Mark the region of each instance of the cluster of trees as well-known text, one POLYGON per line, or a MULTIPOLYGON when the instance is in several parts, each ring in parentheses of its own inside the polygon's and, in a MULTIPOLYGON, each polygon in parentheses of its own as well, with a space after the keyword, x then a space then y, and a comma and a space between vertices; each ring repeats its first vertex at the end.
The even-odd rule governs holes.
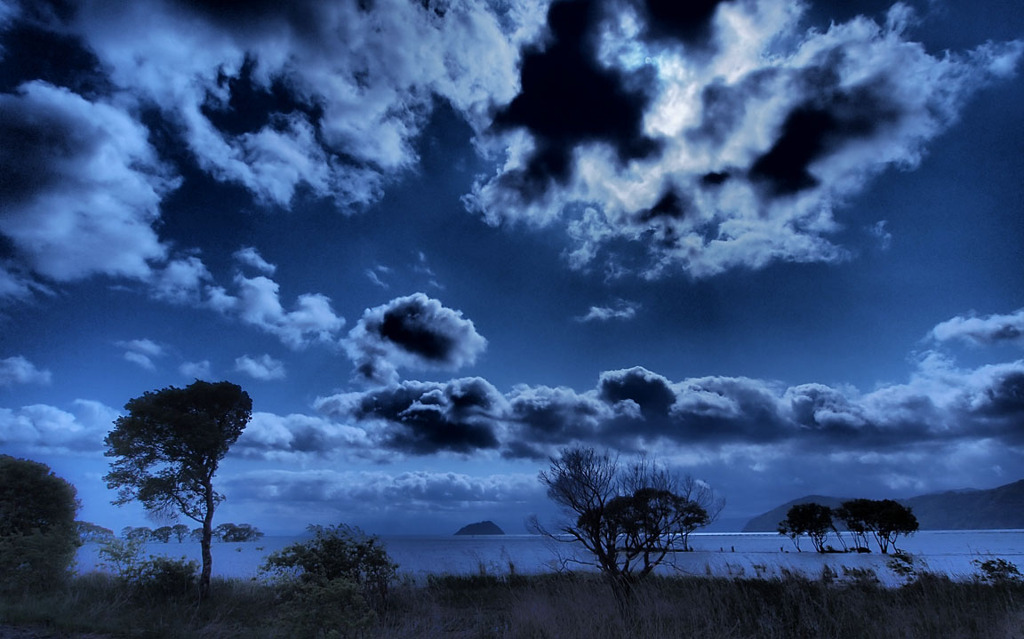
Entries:
POLYGON ((919 524, 911 509, 893 500, 854 499, 845 501, 836 509, 817 503, 794 504, 787 512, 786 519, 780 522, 778 528, 779 534, 789 537, 800 552, 800 539, 805 536, 809 538, 817 552, 837 551, 831 546, 826 545, 826 539, 830 533, 835 535, 845 552, 851 549, 841 532, 840 525, 853 538, 853 551, 868 552, 869 538, 873 538, 881 553, 887 553, 890 547, 897 551, 896 542, 900 536, 910 535, 918 530, 919 524))
MULTIPOLYGON (((172 526, 164 526, 154 529, 147 527, 135 527, 129 526, 122 529, 121 536, 124 540, 145 542, 152 541, 168 543, 173 539, 180 543, 186 540, 201 541, 203 537, 203 527, 197 527, 190 530, 185 524, 176 524, 172 526)), ((223 542, 249 542, 257 540, 263 537, 264 533, 254 526, 247 523, 239 524, 225 523, 217 526, 212 530, 212 540, 223 542)))
POLYGON ((80 543, 97 542, 105 542, 115 538, 113 530, 104 527, 90 522, 82 521, 75 521, 80 543))
POLYGON ((562 508, 568 517, 554 532, 544 528, 535 518, 532 522, 533 530, 557 540, 578 542, 592 557, 592 564, 610 579, 617 596, 629 595, 633 582, 651 573, 671 553, 689 550, 689 536, 696 530, 713 522, 725 504, 709 486, 688 476, 680 478, 644 457, 625 465, 608 453, 599 453, 592 448, 576 447, 563 450, 559 457, 550 459, 550 468, 539 475, 549 498, 562 508))

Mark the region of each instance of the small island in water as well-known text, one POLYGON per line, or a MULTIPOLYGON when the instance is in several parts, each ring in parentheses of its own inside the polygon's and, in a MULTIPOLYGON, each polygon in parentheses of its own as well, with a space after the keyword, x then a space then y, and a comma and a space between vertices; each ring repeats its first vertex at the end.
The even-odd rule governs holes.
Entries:
POLYGON ((467 525, 458 530, 454 535, 505 535, 504 531, 491 521, 484 521, 467 525))

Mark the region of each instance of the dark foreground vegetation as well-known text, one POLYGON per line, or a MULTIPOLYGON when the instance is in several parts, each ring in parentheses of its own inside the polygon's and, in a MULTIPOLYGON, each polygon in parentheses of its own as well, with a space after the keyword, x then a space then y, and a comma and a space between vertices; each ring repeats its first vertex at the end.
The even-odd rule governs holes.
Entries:
MULTIPOLYGON (((664 577, 653 571, 667 555, 688 550, 687 536, 713 519, 722 502, 706 485, 678 478, 643 458, 629 465, 588 448, 565 449, 539 477, 566 516, 558 531, 581 544, 592 557, 592 572, 521 576, 511 569, 508 575, 435 576, 420 584, 401 579, 381 540, 346 525, 309 527, 311 537, 268 555, 259 581, 212 579, 210 546, 216 529, 247 537, 259 536, 253 526, 212 525, 214 507, 222 497, 211 488, 216 465, 247 422, 251 404, 239 388, 226 382, 213 385, 197 382, 186 389, 169 388, 133 400, 106 440, 115 458, 107 486, 120 488, 118 502, 136 500, 157 513, 177 509, 198 523, 203 562, 143 555, 145 538, 136 528, 118 540, 103 528, 76 524, 78 504, 74 487, 37 462, 0 455, 0 639, 54 637, 74 639, 137 638, 377 638, 490 637, 592 639, 608 637, 886 637, 1024 637, 1024 581, 1016 565, 1001 559, 977 560, 978 577, 964 582, 920 571, 914 558, 896 551, 887 565, 904 585, 887 589, 870 570, 824 570, 817 579, 784 572, 777 578, 664 577), (73 575, 70 568, 82 531, 108 539, 99 552, 110 572, 73 575)), ((896 533, 910 534, 910 524, 883 508, 888 503, 863 501, 866 507, 842 518, 859 547, 873 534, 883 553, 895 542, 889 521, 897 521, 896 533)), ((809 534, 820 551, 831 526, 831 510, 793 510, 782 531, 795 539, 809 534)))
POLYGON ((18 595, 9 593, 0 602, 0 624, 34 627, 39 636, 142 637, 219 638, 334 637, 399 638, 466 637, 567 638, 636 637, 1021 637, 1024 630, 1024 585, 1013 580, 987 584, 979 580, 962 582, 927 574, 900 588, 888 589, 873 582, 869 575, 826 576, 814 580, 793 576, 770 580, 700 577, 650 578, 633 590, 634 605, 623 614, 604 578, 592 573, 533 576, 439 576, 419 585, 401 583, 392 589, 387 601, 374 610, 344 589, 303 600, 301 607, 278 586, 263 582, 213 579, 210 598, 199 605, 196 597, 132 589, 111 575, 95 573, 71 579, 61 588, 47 594, 18 595))

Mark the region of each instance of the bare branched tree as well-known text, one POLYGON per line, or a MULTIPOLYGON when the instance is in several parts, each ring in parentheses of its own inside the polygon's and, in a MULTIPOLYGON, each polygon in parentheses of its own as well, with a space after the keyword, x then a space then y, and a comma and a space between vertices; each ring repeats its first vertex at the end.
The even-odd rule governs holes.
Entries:
POLYGON ((649 574, 672 553, 687 550, 689 534, 713 521, 725 503, 705 484, 688 476, 681 479, 660 465, 643 456, 631 464, 621 465, 617 457, 585 447, 563 449, 559 457, 550 459, 550 468, 539 474, 540 482, 546 486, 548 497, 563 509, 566 519, 555 532, 548 531, 534 520, 534 529, 554 539, 576 542, 585 549, 594 561, 578 560, 595 566, 610 579, 620 600, 629 594, 634 581, 649 574))

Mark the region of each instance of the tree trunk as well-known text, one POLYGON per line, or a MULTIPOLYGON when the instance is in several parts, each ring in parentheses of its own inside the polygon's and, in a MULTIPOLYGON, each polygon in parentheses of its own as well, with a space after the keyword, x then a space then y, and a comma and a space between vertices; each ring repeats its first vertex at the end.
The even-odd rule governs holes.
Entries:
POLYGON ((204 517, 201 544, 202 566, 199 585, 199 593, 200 601, 204 601, 209 597, 210 583, 212 571, 212 553, 211 549, 212 537, 212 524, 214 512, 214 501, 212 484, 208 483, 205 486, 205 493, 206 511, 204 517))

